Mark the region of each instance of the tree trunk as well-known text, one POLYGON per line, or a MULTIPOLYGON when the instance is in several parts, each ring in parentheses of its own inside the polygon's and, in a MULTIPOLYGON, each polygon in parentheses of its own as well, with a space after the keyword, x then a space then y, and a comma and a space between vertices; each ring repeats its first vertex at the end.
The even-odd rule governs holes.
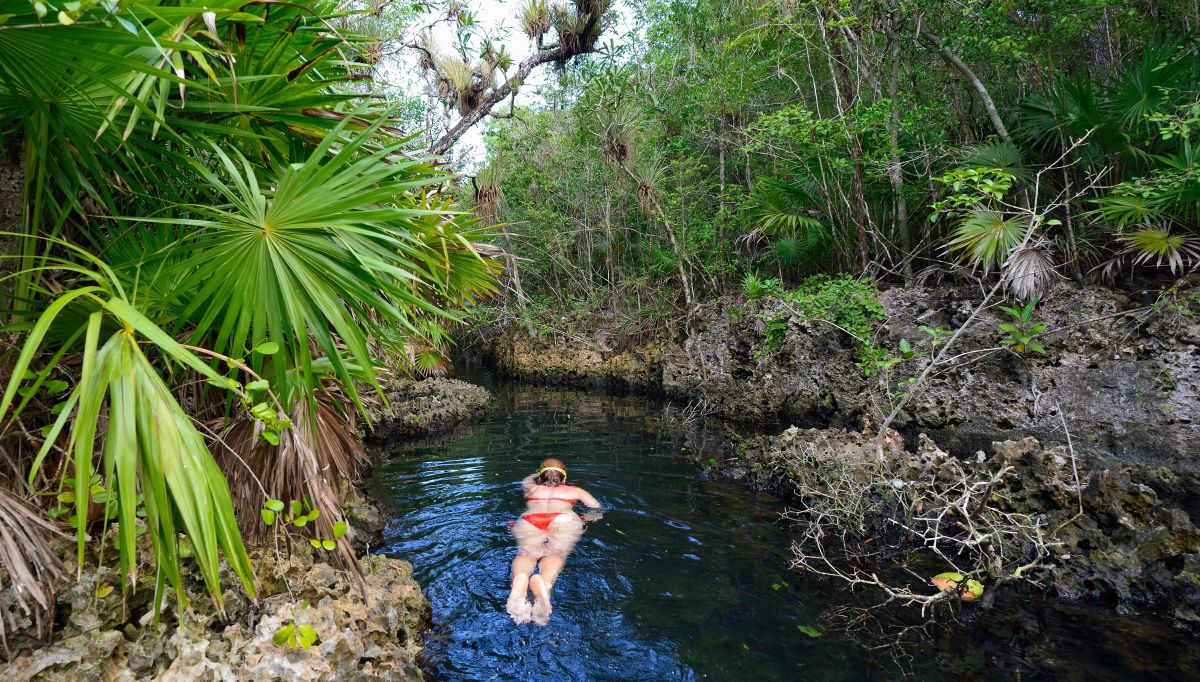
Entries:
MULTIPOLYGON (((23 232, 24 212, 24 166, 23 141, 19 132, 13 132, 4 138, 0 158, 0 232, 14 234, 0 234, 0 276, 1 279, 17 269, 18 265, 15 257, 19 255, 20 239, 16 234, 23 232)), ((0 287, 0 311, 14 308, 9 299, 13 285, 12 280, 5 280, 0 287)), ((5 345, 4 339, 0 337, 0 346, 5 345)), ((0 316, 0 321, 4 320, 6 316, 0 316)))
POLYGON ((889 178, 895 198, 895 230, 899 234, 902 253, 901 262, 901 270, 906 283, 911 283, 913 279, 912 264, 912 246, 908 223, 908 216, 899 146, 900 107, 897 98, 900 57, 900 44, 896 8, 893 0, 888 19, 888 38, 891 48, 891 70, 888 85, 888 97, 891 103, 891 114, 888 127, 890 153, 889 178))
POLYGON ((920 37, 933 44, 948 62, 956 68, 972 85, 980 97, 994 128, 1002 141, 1010 141, 1010 136, 987 89, 984 84, 969 67, 956 55, 947 48, 942 40, 927 30, 923 25, 919 24, 918 29, 920 37))
MULTIPOLYGON (((853 162, 852 182, 853 208, 854 220, 857 230, 857 250, 859 270, 864 273, 870 265, 870 253, 867 233, 869 224, 869 214, 865 197, 864 171, 862 162, 863 150, 860 138, 853 130, 850 134, 850 151, 853 162)), ((838 90, 838 97, 843 115, 847 114, 856 102, 856 92, 840 36, 832 33, 828 27, 828 18, 822 16, 822 27, 826 35, 826 42, 830 47, 839 72, 841 86, 838 90)))
MULTIPOLYGON (((676 235, 675 231, 657 198, 652 191, 649 196, 650 200, 666 230, 673 250, 676 256, 677 268, 683 290, 686 306, 690 309, 694 302, 694 297, 690 279, 687 272, 687 258, 676 235)), ((636 191, 640 191, 640 184, 636 176, 624 163, 618 162, 621 168, 633 183, 636 191)))

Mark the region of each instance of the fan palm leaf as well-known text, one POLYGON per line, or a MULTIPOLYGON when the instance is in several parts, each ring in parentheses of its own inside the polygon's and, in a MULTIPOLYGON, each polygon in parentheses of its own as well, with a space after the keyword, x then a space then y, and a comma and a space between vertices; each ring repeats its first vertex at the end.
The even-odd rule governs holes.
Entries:
POLYGON ((998 211, 980 208, 971 212, 953 230, 952 237, 947 246, 948 250, 955 253, 974 265, 982 267, 986 273, 992 268, 1003 265, 1014 248, 1024 239, 1029 224, 1018 216, 1006 216, 998 211))
POLYGON ((460 247, 453 225, 441 225, 431 236, 429 218, 441 219, 446 210, 426 207, 403 194, 445 178, 426 163, 393 157, 399 145, 363 154, 371 129, 335 151, 331 147, 343 138, 340 129, 333 130, 304 163, 275 168, 275 177, 259 180, 259 170, 237 152, 213 144, 210 154, 221 163, 219 172, 196 166, 195 171, 224 203, 177 207, 193 217, 155 218, 146 222, 190 226, 195 233, 144 266, 147 272, 161 271, 172 286, 179 330, 189 329, 193 343, 210 343, 213 350, 243 358, 253 346, 267 339, 281 344, 281 350, 269 363, 298 370, 298 377, 275 373, 286 406, 314 386, 312 342, 333 365, 333 374, 359 405, 352 374, 343 357, 368 370, 371 385, 375 385, 368 337, 387 340, 398 349, 402 341, 396 333, 420 334, 412 311, 451 318, 454 314, 429 302, 446 291, 447 256, 442 247, 460 247))

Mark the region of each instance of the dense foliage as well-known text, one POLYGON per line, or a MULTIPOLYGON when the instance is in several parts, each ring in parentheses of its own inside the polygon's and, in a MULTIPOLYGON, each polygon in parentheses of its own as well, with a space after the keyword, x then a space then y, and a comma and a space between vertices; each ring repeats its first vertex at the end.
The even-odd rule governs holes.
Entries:
POLYGON ((1028 299, 1059 276, 1121 278, 1176 274, 1200 264, 1200 167, 1195 147, 1200 128, 1200 63, 1194 31, 1200 21, 1193 4, 1178 2, 1132 5, 1096 0, 1014 3, 653 0, 632 4, 639 30, 625 34, 626 45, 564 71, 562 91, 550 106, 491 124, 488 165, 476 188, 511 226, 523 291, 536 299, 638 309, 654 299, 664 306, 727 290, 749 272, 796 282, 813 273, 847 271, 895 281, 926 280, 966 267, 979 273, 1000 270, 1014 295, 1028 299))
MULTIPOLYGON (((4 261, 7 327, 0 406, 0 478, 19 495, 1 497, 8 506, 40 507, 76 527, 79 562, 106 555, 96 543, 114 523, 117 558, 128 587, 137 581, 139 536, 148 535, 156 562, 157 605, 169 585, 183 598, 181 563, 192 556, 218 606, 221 602, 218 561, 223 557, 252 595, 256 585, 242 535, 272 533, 259 509, 286 499, 303 508, 306 524, 292 523, 352 574, 358 570, 337 498, 341 479, 355 476, 363 460, 353 425, 368 399, 380 400, 380 370, 433 365, 447 338, 442 325, 493 292, 496 265, 475 243, 489 235, 434 191, 449 177, 428 160, 409 156, 392 107, 362 94, 372 74, 373 38, 353 32, 355 14, 340 13, 335 3, 56 2, 0 1, 0 121, 8 154, 23 169, 23 222, 4 236, 17 247, 4 261)), ((53 554, 27 546, 7 548, 6 575, 30 595, 54 576, 53 554)), ((0 509, 0 527, 25 517, 0 509)), ((48 543, 51 526, 35 541, 48 543)))

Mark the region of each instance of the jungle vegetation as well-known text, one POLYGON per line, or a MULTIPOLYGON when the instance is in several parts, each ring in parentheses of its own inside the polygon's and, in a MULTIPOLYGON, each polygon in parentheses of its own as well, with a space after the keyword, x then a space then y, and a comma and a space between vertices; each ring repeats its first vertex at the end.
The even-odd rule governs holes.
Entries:
POLYGON ((222 602, 220 565, 228 565, 251 596, 257 588, 245 540, 271 534, 274 514, 290 503, 289 524, 354 577, 359 571, 338 497, 342 480, 356 478, 364 462, 354 423, 382 400, 381 376, 435 367, 447 342, 446 325, 495 291, 496 252, 485 243, 491 232, 437 190, 452 177, 400 127, 406 103, 370 96, 378 40, 362 29, 362 10, 323 0, 299 3, 168 0, 7 0, 0 4, 0 114, 9 183, 3 241, 4 322, 0 362, 0 554, 6 582, 27 612, 43 613, 54 605, 54 579, 65 571, 51 544, 65 530, 75 537, 77 563, 103 561, 120 566, 123 591, 148 580, 156 589, 155 614, 170 591, 182 602, 184 574, 201 575, 218 609, 222 602), (139 575, 139 554, 153 556, 151 575, 139 575))
POLYGON ((195 566, 219 607, 221 561, 253 595, 256 583, 245 543, 276 531, 280 514, 351 576, 358 571, 337 490, 364 465, 355 427, 382 399, 381 376, 435 370, 450 338, 445 325, 472 314, 496 293, 516 308, 577 306, 670 318, 703 299, 740 288, 752 296, 822 274, 913 284, 951 277, 1001 277, 1016 298, 1029 299, 1057 278, 1144 282, 1189 271, 1200 263, 1200 56, 1196 53, 1200 6, 1193 2, 925 0, 638 0, 621 6, 632 22, 621 23, 607 0, 522 0, 512 17, 531 49, 518 61, 464 3, 182 0, 0 0, 0 122, 5 223, 0 228, 0 561, 24 608, 41 615, 53 604, 53 581, 65 571, 51 545, 67 528, 74 536, 76 563, 113 560, 123 571, 122 589, 153 579, 159 604, 195 566), (486 159, 463 178, 452 148, 476 125, 486 125, 486 159), (377 77, 406 54, 428 90, 405 92, 377 77), (516 103, 535 73, 552 80, 533 104, 516 103), (153 556, 152 576, 139 575, 139 548, 153 556))
POLYGON ((795 283, 815 273, 845 273, 898 283, 1003 276, 1011 294, 1026 301, 1059 278, 1151 286, 1200 265, 1200 65, 1196 37, 1200 14, 1190 2, 1114 3, 1106 0, 869 2, 772 0, 652 0, 631 4, 635 24, 609 48, 567 64, 544 104, 489 123, 487 160, 470 191, 483 217, 505 225, 520 270, 505 279, 515 301, 670 316, 696 301, 735 289, 746 276, 795 283))

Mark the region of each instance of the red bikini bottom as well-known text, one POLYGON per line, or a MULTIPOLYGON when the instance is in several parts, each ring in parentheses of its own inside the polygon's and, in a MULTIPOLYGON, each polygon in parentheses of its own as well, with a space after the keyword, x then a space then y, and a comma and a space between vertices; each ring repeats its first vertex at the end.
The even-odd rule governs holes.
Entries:
MULTIPOLYGON (((568 514, 572 512, 549 512, 547 513, 526 513, 521 518, 543 532, 547 531, 553 520, 561 514, 568 514)), ((584 517, 580 515, 581 521, 584 517)))
POLYGON ((550 525, 560 514, 570 512, 552 512, 550 513, 527 513, 520 517, 530 523, 541 531, 547 531, 550 525))

